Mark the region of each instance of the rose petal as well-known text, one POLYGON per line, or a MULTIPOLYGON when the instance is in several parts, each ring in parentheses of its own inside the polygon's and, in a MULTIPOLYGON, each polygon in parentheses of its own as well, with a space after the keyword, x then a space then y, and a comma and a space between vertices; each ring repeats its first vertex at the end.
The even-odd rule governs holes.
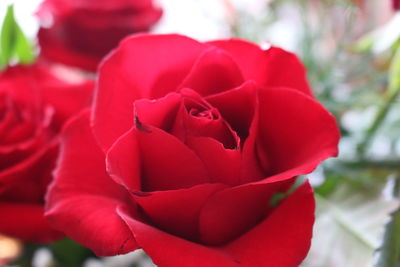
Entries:
POLYGON ((55 124, 57 132, 63 123, 70 117, 91 103, 93 89, 94 85, 93 81, 88 80, 80 83, 71 83, 59 78, 52 73, 47 66, 42 63, 38 63, 33 65, 27 66, 20 65, 7 68, 4 72, 0 74, 0 91, 4 90, 11 98, 15 102, 17 107, 22 106, 27 106, 33 109, 28 111, 30 116, 36 112, 40 112, 45 105, 51 106, 55 112, 55 124))
POLYGON ((239 149, 226 149, 222 144, 218 142, 214 139, 206 137, 191 137, 187 139, 187 144, 197 155, 201 159, 208 171, 211 182, 215 182, 230 185, 236 185, 240 183, 241 154, 239 149))
POLYGON ((269 161, 264 157, 260 157, 256 152, 257 139, 258 135, 258 130, 260 122, 259 98, 257 94, 254 101, 255 110, 253 117, 249 130, 249 134, 243 145, 242 154, 241 177, 240 179, 242 183, 246 183, 258 180, 266 176, 265 170, 269 165, 269 161), (260 161, 261 158, 264 161, 260 161))
POLYGON ((182 102, 180 108, 176 114, 175 123, 170 133, 177 137, 185 143, 190 137, 209 137, 216 140, 226 148, 231 149, 235 149, 240 147, 240 141, 238 137, 225 120, 221 116, 218 111, 203 100, 197 101, 193 99, 185 97, 182 102))
POLYGON ((140 147, 134 132, 136 130, 132 129, 120 137, 109 150, 106 157, 106 168, 109 175, 113 178, 115 182, 125 187, 131 192, 141 191, 141 183, 142 185, 141 176, 142 176, 141 169, 142 160, 140 158, 140 147))
POLYGON ((222 93, 209 96, 204 98, 214 107, 218 109, 225 121, 227 121, 230 126, 239 136, 243 141, 248 136, 251 123, 253 120, 255 108, 255 102, 257 87, 258 87, 254 81, 247 81, 242 85, 236 88, 222 93), (238 107, 241 109, 238 112, 238 107))
POLYGON ((55 114, 54 123, 57 129, 61 129, 62 125, 72 116, 78 113, 82 109, 90 106, 92 98, 94 86, 94 81, 84 81, 86 82, 75 84, 69 84, 64 82, 56 83, 44 83, 41 87, 42 98, 44 102, 51 105, 55 110, 55 114))
POLYGON ((178 86, 187 75, 197 58, 207 46, 187 37, 175 35, 136 35, 136 36, 125 39, 117 49, 104 61, 99 70, 99 85, 97 89, 94 110, 94 133, 103 149, 107 150, 118 137, 132 126, 132 103, 139 98, 158 98, 176 90, 178 86))
POLYGON ((148 218, 152 222, 158 227, 176 235, 192 240, 198 239, 198 219, 201 208, 209 197, 216 192, 226 187, 221 184, 202 184, 191 188, 185 189, 165 191, 159 191, 146 195, 139 194, 133 196, 148 218))
POLYGON ((0 176, 2 176, 2 171, 13 172, 20 164, 25 166, 25 161, 32 162, 29 158, 32 157, 36 157, 35 154, 40 153, 51 141, 54 137, 54 133, 50 127, 53 117, 54 111, 51 107, 47 107, 44 111, 43 118, 38 122, 16 122, 17 125, 10 126, 12 129, 4 129, 4 137, 0 137, 4 143, 0 141, 0 176), (32 127, 34 123, 38 123, 32 129, 24 127, 18 127, 18 125, 30 124, 32 127), (17 140, 20 138, 12 138, 15 134, 15 129, 17 129, 20 133, 19 137, 23 139, 17 140), (5 138, 9 135, 11 138, 5 138))
POLYGON ((145 224, 135 219, 127 212, 123 209, 119 209, 119 214, 125 221, 130 228, 133 234, 140 245, 151 258, 156 265, 166 267, 187 266, 196 267, 213 266, 236 267, 241 266, 223 251, 214 247, 210 248, 196 243, 191 242, 173 235, 169 234, 151 226, 145 224))
POLYGON ((80 244, 90 249, 98 256, 111 256, 128 253, 138 248, 136 241, 124 222, 116 213, 116 207, 122 203, 120 201, 104 196, 78 194, 66 197, 65 195, 60 198, 53 197, 53 201, 57 201, 56 204, 50 206, 45 213, 47 219, 53 227, 62 231, 68 236, 80 244))
POLYGON ((263 266, 267 267, 298 266, 306 255, 310 246, 315 205, 310 184, 306 183, 284 200, 273 213, 252 229, 227 245, 218 247, 214 246, 209 247, 174 236, 138 221, 125 210, 120 207, 119 214, 129 226, 139 244, 158 266, 172 267, 181 266, 201 267, 206 266, 263 266))
POLYGON ((234 187, 218 192, 208 199, 201 211, 199 225, 200 237, 203 243, 211 245, 219 245, 228 242, 254 226, 264 218, 272 209, 270 202, 273 195, 279 192, 285 192, 292 181, 287 181, 258 185, 234 187))
POLYGON ((164 97, 157 99, 153 100, 145 99, 141 99, 134 102, 134 108, 135 116, 139 119, 142 124, 151 125, 155 127, 159 128, 167 132, 171 130, 175 121, 176 114, 180 108, 182 101, 182 96, 177 93, 169 93, 164 97))
POLYGON ((63 234, 54 230, 48 223, 44 217, 43 205, 38 205, 22 203, 16 203, 4 202, 0 199, 0 211, 1 215, 0 224, 0 233, 19 238, 27 242, 41 242, 45 243, 53 241, 62 237, 63 234))
POLYGON ((288 178, 302 174, 306 174, 314 170, 319 163, 328 158, 337 155, 337 148, 340 135, 335 119, 323 106, 312 98, 292 89, 282 88, 259 90, 259 125, 257 141, 257 150, 259 154, 259 158, 267 158, 269 166, 264 166, 270 176, 275 175, 288 178))
POLYGON ((266 174, 259 163, 259 160, 255 150, 256 138, 258 131, 259 118, 257 106, 258 106, 258 97, 257 92, 259 89, 258 85, 252 81, 248 81, 239 87, 232 90, 215 95, 206 98, 212 105, 218 108, 223 117, 239 135, 242 141, 242 157, 240 166, 240 182, 243 183, 256 180, 266 176, 266 174))
POLYGON ((211 47, 205 51, 200 56, 190 72, 183 82, 179 87, 182 88, 189 88, 194 90, 203 96, 225 91, 236 87, 243 83, 243 78, 240 70, 230 55, 224 51, 215 47, 211 47))
POLYGON ((140 147, 140 155, 142 170, 142 190, 145 191, 171 190, 183 188, 188 188, 196 185, 211 182, 205 167, 197 155, 177 138, 159 129, 151 126, 140 126, 145 128, 131 129, 129 138, 137 138, 137 142, 140 147))
POLYGON ((265 51, 255 44, 239 39, 233 39, 227 40, 209 42, 209 44, 216 46, 221 49, 226 50, 234 59, 240 68, 245 80, 254 80, 261 86, 266 86, 287 87, 296 89, 310 96, 313 95, 306 79, 306 70, 296 55, 276 47, 272 47, 265 51))
POLYGON ((129 197, 126 191, 112 180, 105 171, 104 154, 97 145, 89 126, 89 112, 85 111, 68 123, 64 130, 59 165, 55 173, 55 179, 50 188, 47 196, 46 217, 55 228, 61 229, 69 236, 81 244, 90 248, 98 255, 105 256, 130 252, 137 247, 136 243, 125 224, 116 213, 116 207, 123 204, 129 197))
POLYGON ((0 172, 0 199, 11 201, 24 201, 36 203, 43 203, 44 199, 44 195, 51 180, 51 173, 54 167, 58 152, 58 139, 53 139, 41 149, 28 158, 15 165, 0 172), (32 174, 36 174, 33 177, 32 174))
POLYGON ((312 230, 314 219, 315 203, 312 188, 308 182, 306 182, 282 202, 279 205, 273 213, 267 217, 260 224, 226 246, 223 250, 232 255, 244 266, 299 266, 307 254, 311 244, 312 230))

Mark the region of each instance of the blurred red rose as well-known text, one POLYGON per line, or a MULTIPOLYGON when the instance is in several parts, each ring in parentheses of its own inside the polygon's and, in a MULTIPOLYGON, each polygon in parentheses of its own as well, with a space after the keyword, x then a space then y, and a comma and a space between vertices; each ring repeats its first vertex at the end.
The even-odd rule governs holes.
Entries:
POLYGON ((400 9, 400 0, 392 0, 392 3, 393 9, 398 10, 400 9))
POLYGON ((51 180, 51 173, 55 163, 58 152, 58 134, 62 125, 70 116, 89 104, 91 98, 93 83, 87 82, 80 84, 70 84, 57 78, 47 70, 43 65, 10 67, 0 74, 0 212, 1 216, 0 223, 0 233, 19 238, 26 241, 47 242, 62 236, 50 227, 44 217, 44 197, 47 186, 51 180))
MULTIPOLYGON (((399 10, 400 8, 400 0, 391 0, 393 9, 395 10, 399 10)), ((364 6, 366 1, 364 0, 349 0, 352 2, 356 5, 361 7, 364 6)))
POLYGON ((311 186, 306 182, 276 206, 272 202, 277 193, 286 192, 297 175, 309 173, 324 159, 336 155, 339 133, 334 118, 312 97, 305 75, 305 70, 295 55, 275 47, 264 51, 256 45, 240 40, 232 40, 203 43, 178 35, 139 35, 127 39, 101 64, 93 112, 85 111, 68 123, 63 132, 62 150, 54 181, 48 192, 46 215, 52 224, 80 243, 91 248, 97 255, 115 255, 143 248, 158 266, 298 266, 309 250, 314 219, 314 199, 311 186))
POLYGON ((91 71, 95 71, 98 64, 105 55, 118 45, 119 41, 128 35, 137 32, 148 31, 159 19, 162 13, 161 9, 155 7, 152 0, 108 0, 104 1, 90 0, 45 0, 38 12, 42 26, 39 31, 39 41, 41 48, 42 55, 51 60, 57 62, 91 71))

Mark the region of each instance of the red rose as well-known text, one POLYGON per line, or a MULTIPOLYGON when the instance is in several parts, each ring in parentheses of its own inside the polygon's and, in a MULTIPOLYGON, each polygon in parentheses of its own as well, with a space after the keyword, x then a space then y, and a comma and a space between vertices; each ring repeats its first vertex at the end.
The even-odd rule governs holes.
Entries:
POLYGON ((52 229, 44 218, 44 197, 47 186, 51 180, 51 173, 54 166, 58 152, 58 134, 61 126, 67 118, 89 104, 93 82, 88 82, 77 85, 70 84, 55 77, 43 66, 35 65, 27 67, 21 66, 11 67, 0 74, 0 212, 1 216, 0 223, 0 233, 16 237, 26 241, 47 242, 60 237, 60 233, 52 229))
POLYGON ((400 8, 400 0, 392 0, 392 5, 394 10, 399 10, 400 8))
POLYGON ((112 0, 104 1, 82 0, 78 1, 74 0, 46 0, 41 6, 38 13, 43 25, 39 32, 39 40, 43 56, 51 60, 72 66, 79 67, 91 71, 95 71, 98 64, 105 55, 118 45, 119 41, 128 35, 137 32, 144 31, 148 31, 153 24, 158 21, 161 15, 162 11, 154 6, 152 0, 112 0), (51 24, 50 28, 46 28, 47 24, 51 24))
POLYGON ((178 35, 141 35, 126 39, 101 65, 93 111, 83 112, 68 123, 63 132, 62 151, 54 182, 49 190, 46 212, 48 219, 54 226, 99 255, 115 255, 143 248, 158 266, 298 266, 308 252, 314 219, 314 200, 312 190, 307 181, 275 207, 272 200, 277 193, 286 192, 297 175, 309 173, 324 159, 336 155, 339 132, 334 119, 312 96, 305 77, 305 70, 295 55, 275 47, 264 51, 255 45, 241 40, 232 40, 203 43, 178 35))

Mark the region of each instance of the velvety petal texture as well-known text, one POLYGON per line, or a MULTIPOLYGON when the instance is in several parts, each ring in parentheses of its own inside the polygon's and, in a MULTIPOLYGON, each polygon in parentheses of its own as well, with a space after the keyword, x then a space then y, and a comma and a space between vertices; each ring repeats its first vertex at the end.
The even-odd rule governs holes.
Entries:
POLYGON ((30 242, 38 242, 43 243, 50 242, 63 237, 63 234, 52 229, 52 228, 44 217, 44 210, 43 205, 26 203, 9 203, 0 201, 0 209, 1 213, 0 228, 3 234, 5 234, 30 242), (29 227, 25 227, 27 223, 29 223, 29 227), (10 223, 11 220, 14 223, 10 223))
POLYGON ((39 31, 39 41, 41 48, 41 55, 50 60, 75 67, 78 67, 90 71, 95 71, 99 63, 104 56, 117 46, 120 41, 125 37, 131 34, 139 32, 147 31, 160 19, 162 12, 160 8, 156 7, 152 0, 118 0, 97 2, 90 0, 79 1, 73 0, 47 0, 42 3, 39 9, 38 13, 42 26, 39 31))
POLYGON ((97 145, 91 132, 89 125, 88 112, 84 112, 65 126, 63 137, 63 142, 60 155, 60 163, 55 173, 56 179, 52 184, 50 192, 47 196, 47 209, 46 216, 56 229, 62 229, 67 234, 81 244, 91 247, 99 255, 105 256, 126 253, 137 248, 135 241, 125 224, 116 213, 116 208, 125 202, 129 202, 128 192, 112 181, 105 171, 104 154, 97 145), (98 205, 98 209, 91 208, 98 205), (53 220, 54 216, 58 220, 53 220))
POLYGON ((47 216, 52 225, 99 255, 113 255, 143 248, 158 266, 240 266, 297 267, 306 256, 310 246, 315 207, 312 189, 308 182, 293 188, 298 175, 310 173, 324 160, 337 154, 339 131, 333 116, 314 99, 306 79, 306 72, 296 55, 275 47, 265 50, 252 43, 237 39, 202 43, 181 35, 138 35, 127 38, 101 65, 92 109, 84 112, 69 123, 63 133, 61 154, 54 181, 48 193, 47 216), (276 203, 277 196, 286 196, 276 203))
POLYGON ((304 258, 311 244, 312 228, 315 206, 312 189, 309 184, 305 183, 287 198, 280 203, 279 207, 255 227, 223 246, 207 246, 186 240, 170 234, 136 220, 127 212, 122 209, 119 212, 131 229, 138 243, 149 255, 158 266, 170 267, 175 266, 191 266, 195 267, 208 266, 212 267, 225 266, 256 266, 265 267, 298 266, 304 258))
POLYGON ((44 206, 47 187, 52 179, 52 172, 55 166, 59 149, 59 131, 66 120, 71 116, 90 104, 92 95, 93 83, 89 81, 75 84, 59 79, 46 65, 38 64, 30 66, 16 66, 5 69, 0 75, 0 211, 2 215, 0 221, 0 234, 10 235, 29 242, 49 242, 63 236, 61 233, 53 229, 44 218, 44 206))

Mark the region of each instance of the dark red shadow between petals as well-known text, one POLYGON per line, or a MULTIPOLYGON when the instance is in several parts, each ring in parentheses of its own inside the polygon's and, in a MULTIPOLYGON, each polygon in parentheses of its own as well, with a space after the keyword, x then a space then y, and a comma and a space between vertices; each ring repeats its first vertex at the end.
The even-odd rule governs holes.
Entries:
POLYGON ((133 194, 133 196, 144 213, 151 222, 158 227, 166 231, 175 235, 183 237, 190 240, 198 240, 198 223, 200 211, 202 207, 209 197, 216 192, 226 188, 226 186, 221 184, 202 184, 186 189, 152 192, 147 195, 137 194, 133 194))

